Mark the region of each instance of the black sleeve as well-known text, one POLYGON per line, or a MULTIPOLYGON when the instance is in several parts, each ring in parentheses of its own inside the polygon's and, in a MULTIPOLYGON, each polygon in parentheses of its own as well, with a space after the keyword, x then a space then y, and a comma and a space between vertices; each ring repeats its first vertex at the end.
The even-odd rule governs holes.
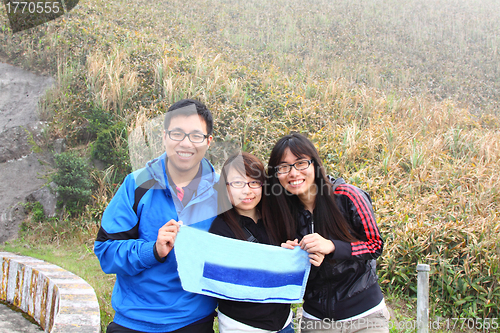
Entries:
MULTIPOLYGON (((319 270, 321 266, 318 266, 320 267, 311 264, 310 275, 309 273, 308 281, 310 281, 314 280, 319 271, 319 270)), ((327 259, 326 255, 324 259, 324 260, 327 259)))
POLYGON ((335 190, 337 201, 348 222, 355 231, 359 234, 361 239, 359 241, 351 243, 338 240, 332 240, 335 246, 335 251, 330 255, 332 259, 347 260, 363 260, 376 259, 381 255, 383 248, 383 241, 377 224, 372 205, 370 196, 364 191, 352 185, 346 184, 340 184, 335 190))
POLYGON ((219 216, 213 221, 213 222, 208 232, 218 235, 230 238, 232 238, 236 239, 236 237, 234 233, 230 228, 228 224, 219 216))

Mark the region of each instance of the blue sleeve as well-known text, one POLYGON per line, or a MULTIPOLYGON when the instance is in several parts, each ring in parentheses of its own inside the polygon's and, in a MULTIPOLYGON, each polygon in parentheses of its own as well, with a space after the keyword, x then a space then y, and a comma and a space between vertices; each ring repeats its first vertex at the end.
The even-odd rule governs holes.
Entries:
POLYGON ((134 177, 131 173, 126 178, 107 207, 103 214, 101 225, 97 238, 94 245, 94 251, 100 262, 101 267, 104 272, 108 274, 114 274, 135 275, 150 267, 158 263, 154 255, 154 247, 155 241, 147 241, 143 239, 139 239, 139 219, 133 209, 136 185, 134 177))

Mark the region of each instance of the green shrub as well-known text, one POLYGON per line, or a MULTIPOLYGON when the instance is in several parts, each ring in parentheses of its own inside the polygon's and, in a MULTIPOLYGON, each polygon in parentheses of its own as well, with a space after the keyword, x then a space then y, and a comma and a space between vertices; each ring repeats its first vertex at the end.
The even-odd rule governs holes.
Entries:
POLYGON ((54 182, 58 185, 57 191, 62 199, 62 203, 68 213, 72 215, 76 215, 82 212, 84 207, 89 201, 91 197, 91 193, 92 183, 90 179, 89 170, 88 166, 84 158, 78 156, 72 152, 66 152, 55 156, 56 166, 58 170, 54 178, 54 182))
POLYGON ((385 233, 390 236, 386 240, 387 246, 379 263, 379 277, 384 289, 393 293, 410 297, 416 297, 417 285, 417 276, 416 267, 418 263, 429 264, 431 269, 429 276, 429 291, 431 315, 449 317, 458 317, 463 318, 470 317, 495 318, 500 315, 500 272, 499 265, 500 259, 499 242, 492 224, 480 231, 478 226, 473 223, 465 224, 450 222, 441 224, 427 225, 416 225, 408 222, 404 232, 397 230, 391 233, 385 233))
POLYGON ((92 140, 93 139, 97 138, 98 134, 104 129, 111 127, 116 121, 113 115, 100 108, 93 106, 89 112, 86 116, 88 123, 88 130, 91 135, 92 140))
POLYGON ((37 222, 42 222, 46 219, 43 208, 42 204, 40 202, 36 201, 37 202, 28 202, 25 207, 30 213, 31 211, 32 221, 37 222))
POLYGON ((110 127, 100 130, 95 141, 91 146, 91 153, 92 157, 105 163, 107 168, 108 167, 114 164, 117 176, 121 181, 127 174, 131 172, 127 139, 126 123, 122 122, 118 122, 110 127))

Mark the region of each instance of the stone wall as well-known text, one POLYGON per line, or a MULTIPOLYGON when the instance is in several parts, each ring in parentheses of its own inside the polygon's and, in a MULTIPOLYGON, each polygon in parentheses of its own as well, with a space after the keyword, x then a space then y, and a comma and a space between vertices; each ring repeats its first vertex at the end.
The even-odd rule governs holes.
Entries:
POLYGON ((0 299, 12 304, 32 317, 46 332, 55 333, 100 333, 100 313, 98 301, 93 288, 85 281, 72 273, 65 270, 60 267, 38 259, 17 255, 7 252, 0 252, 1 273, 0 286, 0 299))

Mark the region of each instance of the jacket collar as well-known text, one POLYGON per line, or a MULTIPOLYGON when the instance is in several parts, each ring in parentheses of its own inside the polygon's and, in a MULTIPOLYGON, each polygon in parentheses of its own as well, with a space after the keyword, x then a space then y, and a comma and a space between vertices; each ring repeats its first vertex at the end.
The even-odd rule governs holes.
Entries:
POLYGON ((327 177, 330 182, 333 186, 333 189, 334 191, 336 187, 342 184, 346 184, 346 183, 343 178, 339 178, 335 179, 335 178, 329 175, 327 175, 327 177))

